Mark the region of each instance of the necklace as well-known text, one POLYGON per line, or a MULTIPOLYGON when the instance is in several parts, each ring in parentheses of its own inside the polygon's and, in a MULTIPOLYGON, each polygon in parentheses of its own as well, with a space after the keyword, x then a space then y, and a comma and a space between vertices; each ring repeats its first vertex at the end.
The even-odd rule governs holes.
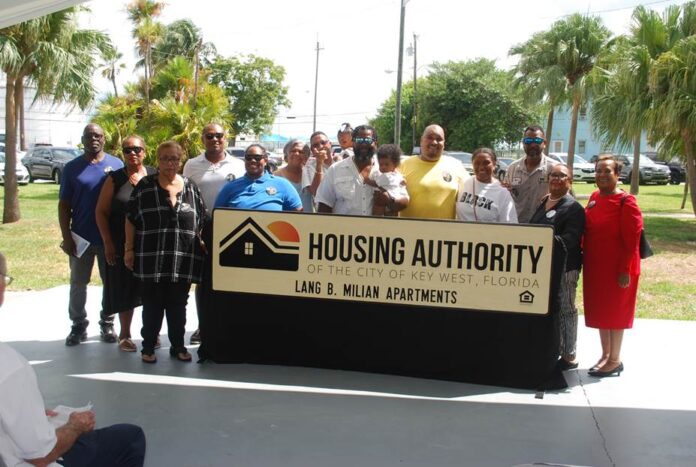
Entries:
POLYGON ((134 186, 136 185, 145 174, 141 172, 143 172, 143 166, 139 167, 137 171, 131 174, 129 174, 129 182, 134 186))
POLYGON ((551 203, 554 203, 558 201, 564 197, 562 196, 561 196, 557 198, 552 198, 550 194, 547 200, 547 201, 551 203))

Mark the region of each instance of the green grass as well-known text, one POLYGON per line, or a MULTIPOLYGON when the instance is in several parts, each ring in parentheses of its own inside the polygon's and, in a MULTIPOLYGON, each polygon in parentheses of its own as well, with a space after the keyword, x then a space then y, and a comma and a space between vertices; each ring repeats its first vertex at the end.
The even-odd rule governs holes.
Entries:
MULTIPOLYGON (((696 219, 645 216, 645 229, 656 255, 643 262, 643 272, 639 289, 637 316, 642 318, 696 320, 696 239, 696 219)), ((69 283, 69 271, 67 258, 59 248, 60 238, 57 215, 58 186, 51 183, 35 183, 20 188, 20 203, 22 218, 19 222, 11 224, 0 224, 0 249, 8 259, 11 274, 16 278, 9 290, 39 290, 69 283)), ((642 186, 638 202, 644 210, 656 213, 692 212, 689 210, 681 211, 679 207, 683 186, 642 186)), ((576 192, 588 194, 596 188, 591 184, 575 184, 576 192)), ((582 304, 582 290, 580 284, 577 301, 580 309, 582 304)), ((96 267, 92 279, 95 284, 99 283, 96 267)), ((4 195, 0 188, 0 206, 4 195)))
MULTIPOLYGON (((679 185, 643 185, 639 187, 638 203, 644 214, 659 213, 693 213, 690 197, 688 195, 684 210, 680 209, 683 196, 684 184, 679 185)), ((596 190, 596 186, 592 184, 578 182, 573 184, 573 189, 576 195, 588 195, 596 190)), ((630 192, 630 185, 620 185, 626 192, 630 192)), ((584 205, 587 202, 580 202, 584 205)))

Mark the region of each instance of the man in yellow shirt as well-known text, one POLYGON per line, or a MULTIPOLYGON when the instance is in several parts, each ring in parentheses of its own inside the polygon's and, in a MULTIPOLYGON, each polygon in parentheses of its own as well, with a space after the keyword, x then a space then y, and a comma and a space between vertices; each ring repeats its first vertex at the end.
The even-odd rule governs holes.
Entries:
POLYGON ((469 177, 463 165, 457 159, 444 155, 445 139, 444 130, 438 125, 431 125, 425 128, 421 138, 421 154, 407 159, 401 164, 399 169, 406 181, 406 185, 410 198, 410 204, 400 213, 401 217, 446 219, 455 219, 456 215, 455 209, 458 189, 459 184, 469 177))

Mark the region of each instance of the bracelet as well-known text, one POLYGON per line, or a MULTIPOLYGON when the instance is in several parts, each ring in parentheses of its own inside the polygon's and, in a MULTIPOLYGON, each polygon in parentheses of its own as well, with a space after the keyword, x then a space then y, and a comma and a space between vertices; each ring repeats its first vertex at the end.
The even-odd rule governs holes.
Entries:
POLYGON ((315 170, 315 174, 319 174, 322 175, 323 173, 323 171, 319 171, 315 170))

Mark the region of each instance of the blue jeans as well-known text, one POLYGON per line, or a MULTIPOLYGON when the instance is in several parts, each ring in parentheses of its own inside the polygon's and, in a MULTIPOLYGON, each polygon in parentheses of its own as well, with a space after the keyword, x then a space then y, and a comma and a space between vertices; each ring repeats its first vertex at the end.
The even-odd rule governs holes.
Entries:
POLYGON ((102 467, 142 467, 144 463, 146 444, 144 432, 139 426, 128 424, 117 424, 81 435, 70 449, 66 452, 58 463, 67 467, 85 467, 89 466, 102 467))
MULTIPOLYGON (((69 316, 75 326, 86 329, 89 323, 85 306, 87 298, 87 285, 89 284, 95 260, 96 260, 102 282, 104 284, 106 264, 103 247, 91 244, 80 258, 69 256, 70 276, 69 316)), ((100 312, 101 324, 113 324, 113 316, 104 315, 104 304, 102 299, 102 309, 100 312)))

